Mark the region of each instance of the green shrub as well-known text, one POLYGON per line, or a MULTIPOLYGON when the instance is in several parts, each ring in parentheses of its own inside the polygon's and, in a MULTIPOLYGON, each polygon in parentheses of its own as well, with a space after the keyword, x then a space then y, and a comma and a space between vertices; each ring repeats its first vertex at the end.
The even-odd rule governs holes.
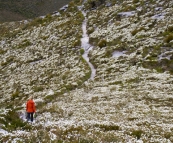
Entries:
POLYGON ((135 29, 131 32, 132 36, 136 35, 137 33, 143 30, 146 30, 144 29, 146 28, 142 27, 138 29, 135 29))
POLYGON ((77 12, 76 19, 82 21, 82 23, 85 18, 81 12, 79 12, 78 14, 77 12))
POLYGON ((88 28, 87 33, 90 34, 94 32, 94 28, 93 27, 89 27, 91 28, 88 28))
POLYGON ((173 136, 173 133, 169 132, 165 132, 164 135, 165 138, 168 139, 173 136))
POLYGON ((41 86, 34 86, 33 89, 34 92, 39 92, 44 90, 45 89, 41 86))
POLYGON ((105 125, 101 124, 101 125, 96 124, 95 126, 100 128, 101 129, 105 131, 113 131, 114 130, 115 131, 120 129, 120 127, 116 125, 105 125))
POLYGON ((15 60, 15 56, 9 56, 7 57, 5 62, 1 62, 1 66, 5 66, 14 61, 15 60))
POLYGON ((142 130, 136 130, 132 131, 132 134, 130 135, 137 137, 137 139, 140 139, 143 132, 142 130))
POLYGON ((102 142, 109 143, 116 143, 120 142, 119 136, 118 138, 115 134, 111 133, 110 133, 108 134, 102 135, 101 138, 102 142))
POLYGON ((140 1, 138 0, 133 0, 133 3, 138 3, 140 1))
POLYGON ((75 4, 81 4, 82 0, 73 0, 75 4))
POLYGON ((171 32, 173 32, 173 26, 169 27, 168 26, 168 31, 171 32))
POLYGON ((103 39, 98 42, 98 46, 101 48, 106 46, 107 45, 107 41, 104 39, 103 39))
POLYGON ((68 90, 72 90, 76 88, 78 86, 76 85, 69 84, 65 85, 65 88, 68 90))
POLYGON ((17 97, 19 96, 19 91, 15 91, 11 96, 12 101, 13 100, 17 97))
POLYGON ((95 142, 94 139, 92 139, 86 138, 88 139, 84 138, 79 138, 79 143, 94 143, 95 142))
POLYGON ((123 7, 123 11, 131 11, 136 10, 136 7, 133 5, 134 6, 130 5, 126 5, 126 3, 123 7))
POLYGON ((105 57, 111 57, 113 52, 113 49, 109 48, 106 48, 105 57))
POLYGON ((6 53, 6 51, 1 49, 0 50, 0 55, 6 53))
POLYGON ((97 102, 99 99, 97 95, 96 97, 92 97, 91 101, 93 102, 97 102))
POLYGON ((164 42, 168 43, 173 40, 173 34, 169 34, 164 40, 164 42))
POLYGON ((18 49, 21 49, 31 45, 32 43, 28 40, 26 39, 22 41, 18 46, 12 48, 18 49))
POLYGON ((44 25, 52 20, 53 18, 49 13, 48 16, 47 14, 45 18, 38 17, 32 20, 32 21, 25 25, 26 26, 22 28, 23 30, 34 26, 38 26, 41 25, 39 24, 44 25))
POLYGON ((5 120, 1 120, 0 123, 1 123, 5 126, 3 127, 5 130, 12 131, 18 129, 18 128, 21 129, 25 130, 26 128, 26 130, 31 129, 30 125, 27 125, 27 123, 24 123, 19 117, 16 111, 12 110, 13 111, 9 111, 6 115, 4 115, 5 120))
POLYGON ((74 47, 79 46, 81 45, 81 41, 79 39, 74 42, 74 47))
POLYGON ((99 41, 98 37, 94 38, 90 37, 89 39, 89 43, 90 43, 95 46, 97 46, 97 45, 99 41))
POLYGON ((80 50, 80 54, 83 55, 85 51, 83 48, 81 49, 80 50))
POLYGON ((9 63, 5 62, 1 62, 1 65, 2 67, 7 65, 9 63))
POLYGON ((122 43, 121 38, 122 40, 122 36, 117 37, 119 38, 114 39, 111 41, 107 42, 107 46, 114 46, 122 43))
POLYGON ((138 30, 136 29, 131 32, 132 36, 135 36, 138 32, 138 30))

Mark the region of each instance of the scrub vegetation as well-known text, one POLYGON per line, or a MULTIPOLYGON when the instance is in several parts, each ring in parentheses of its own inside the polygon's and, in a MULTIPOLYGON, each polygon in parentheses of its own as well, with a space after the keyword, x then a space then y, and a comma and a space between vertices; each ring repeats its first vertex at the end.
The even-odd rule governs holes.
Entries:
POLYGON ((173 142, 173 128, 172 124, 173 114, 173 40, 172 36, 173 32, 172 20, 173 2, 169 0, 164 1, 160 0, 155 1, 141 0, 129 0, 125 1, 121 0, 86 0, 85 2, 78 0, 74 0, 60 10, 55 14, 50 14, 25 21, 8 22, 0 24, 0 89, 0 142, 36 142, 75 142, 89 142, 93 143, 108 142, 115 142, 119 143, 134 142, 147 143, 156 142, 169 143, 173 142), (81 26, 86 26, 89 42, 92 48, 88 53, 88 58, 96 70, 96 75, 92 81, 91 77, 92 70, 83 56, 87 52, 81 45, 81 40, 84 32, 81 26), (36 111, 34 123, 26 122, 25 115, 25 104, 27 99, 32 95, 36 104, 36 111), (84 20, 87 20, 87 24, 83 25, 84 20), (86 17, 82 12, 86 11, 86 17))

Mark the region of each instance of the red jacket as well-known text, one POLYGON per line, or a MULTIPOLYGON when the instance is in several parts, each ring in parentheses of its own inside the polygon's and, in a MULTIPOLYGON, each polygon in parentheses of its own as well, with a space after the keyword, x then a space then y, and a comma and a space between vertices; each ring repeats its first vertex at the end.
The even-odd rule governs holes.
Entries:
POLYGON ((29 112, 35 112, 36 111, 35 106, 35 104, 33 100, 28 100, 26 106, 26 111, 29 112))

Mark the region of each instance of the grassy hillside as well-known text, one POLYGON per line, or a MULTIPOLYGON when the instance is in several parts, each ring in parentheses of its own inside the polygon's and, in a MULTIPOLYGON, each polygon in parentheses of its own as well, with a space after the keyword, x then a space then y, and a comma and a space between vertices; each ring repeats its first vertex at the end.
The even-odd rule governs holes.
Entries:
POLYGON ((82 5, 81 0, 74 0, 65 11, 61 11, 58 15, 52 14, 48 14, 44 17, 36 18, 29 21, 11 22, 7 22, 0 25, 1 30, 0 45, 0 142, 6 143, 12 140, 18 142, 40 142, 45 143, 49 142, 98 143, 108 143, 112 142, 117 143, 169 143, 173 142, 173 69, 173 4, 172 0, 125 0, 88 0, 82 5), (89 60, 96 69, 96 74, 93 80, 90 80, 91 69, 85 60, 82 55, 84 51, 81 46, 81 40, 83 33, 82 27, 85 21, 89 42, 93 48, 88 54, 89 60), (32 124, 25 121, 25 105, 27 98, 32 95, 36 104, 37 110, 35 123, 32 124), (84 12, 87 13, 85 18, 84 12))
POLYGON ((4 0, 0 0, 0 22, 14 21, 18 21, 20 20, 32 18, 48 14, 48 13, 52 13, 52 12, 56 11, 63 6, 69 3, 72 0, 4 0))

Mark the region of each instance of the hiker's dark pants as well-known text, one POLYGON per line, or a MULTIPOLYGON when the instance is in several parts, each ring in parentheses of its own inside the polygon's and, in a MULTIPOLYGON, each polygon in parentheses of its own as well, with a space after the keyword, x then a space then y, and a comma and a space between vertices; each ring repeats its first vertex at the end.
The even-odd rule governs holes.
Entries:
POLYGON ((31 120, 29 121, 33 122, 33 116, 34 112, 27 112, 27 121, 31 120))

